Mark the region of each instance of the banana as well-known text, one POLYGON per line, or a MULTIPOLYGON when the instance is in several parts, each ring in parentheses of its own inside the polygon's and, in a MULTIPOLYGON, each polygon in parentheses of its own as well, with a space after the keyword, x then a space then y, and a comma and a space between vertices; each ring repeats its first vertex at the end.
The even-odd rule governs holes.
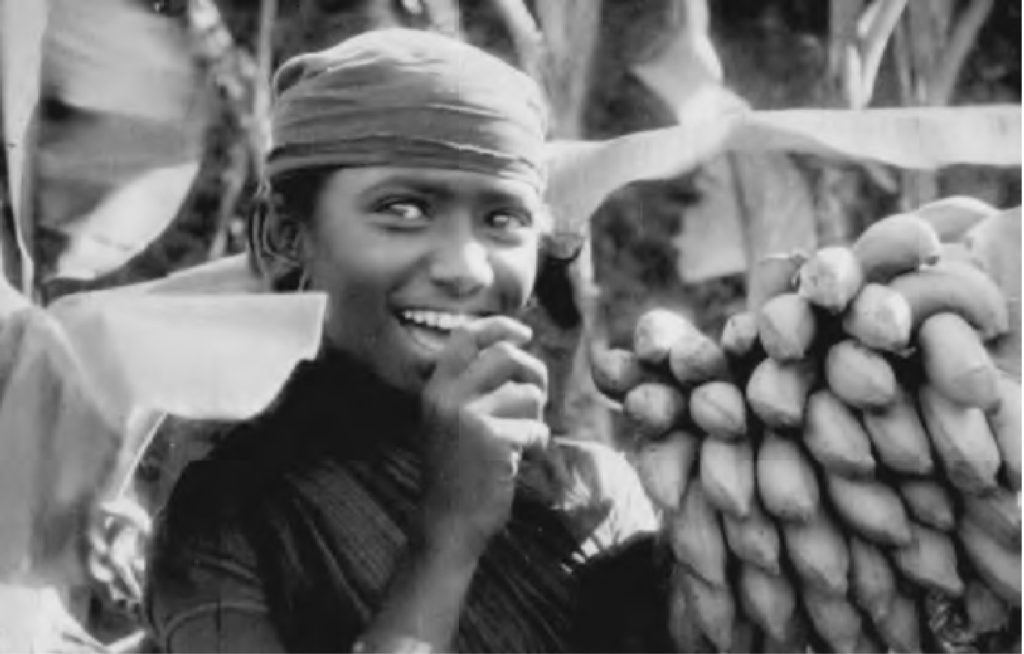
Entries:
POLYGON ((779 574, 781 570, 779 560, 781 544, 779 534, 774 522, 767 516, 755 496, 751 504, 750 511, 744 519, 727 514, 722 515, 723 530, 729 550, 737 557, 746 562, 758 566, 771 574, 779 574))
POLYGON ((768 513, 782 520, 796 522, 810 521, 818 511, 820 502, 819 487, 811 464, 795 442, 769 432, 763 440, 757 452, 756 475, 759 494, 764 507, 768 513))
POLYGON ((993 591, 1003 600, 1015 607, 1021 607, 1021 553, 1019 548, 1005 548, 989 535, 974 519, 968 517, 960 522, 957 533, 964 551, 983 581, 993 591))
POLYGON ((761 638, 762 634, 761 629, 742 615, 738 615, 734 624, 732 632, 731 644, 728 652, 740 654, 746 652, 753 652, 756 648, 761 638))
POLYGON ((742 391, 733 383, 722 381, 711 381, 702 384, 694 389, 689 398, 689 410, 692 421, 706 433, 712 437, 728 441, 733 441, 743 438, 747 432, 746 407, 742 391))
POLYGON ((864 427, 882 463, 898 472, 920 475, 927 474, 933 470, 934 464, 930 449, 930 442, 912 399, 905 391, 899 389, 893 402, 886 408, 863 412, 862 417, 864 427))
POLYGON ((872 479, 853 479, 831 473, 826 475, 826 486, 834 506, 841 519, 860 534, 877 543, 884 545, 905 545, 911 541, 911 526, 899 497, 889 486, 872 479))
POLYGON ((824 511, 819 511, 811 520, 803 524, 789 522, 782 525, 783 538, 789 558, 804 584, 805 589, 813 587, 828 593, 845 594, 848 587, 848 575, 850 563, 850 557, 847 545, 840 531, 824 511))
POLYGON ((934 480, 926 479, 909 479, 900 483, 900 493, 910 513, 915 519, 924 524, 943 531, 951 531, 955 526, 955 517, 952 499, 944 487, 934 480))
POLYGON ((755 263, 753 271, 748 276, 748 308, 753 311, 757 311, 765 301, 777 295, 794 290, 796 277, 799 269, 807 258, 806 254, 799 252, 790 254, 766 256, 755 263))
POLYGON ((793 652, 804 652, 813 651, 809 642, 810 636, 810 628, 799 611, 793 617, 790 623, 790 627, 784 639, 777 639, 765 632, 761 648, 762 654, 789 654, 793 652))
POLYGON ((668 359, 669 366, 675 380, 686 389, 709 380, 726 378, 728 374, 727 362, 724 353, 716 342, 698 331, 694 331, 676 340, 670 348, 668 359))
POLYGON ((869 630, 862 629, 861 633, 854 651, 858 654, 885 654, 886 649, 875 637, 869 630))
POLYGON ((956 313, 942 312, 929 317, 920 327, 917 340, 926 377, 935 389, 959 404, 978 407, 987 410, 996 408, 1000 398, 998 387, 999 373, 974 330, 956 313))
POLYGON ((938 265, 896 277, 889 284, 890 288, 902 295, 910 307, 912 318, 912 329, 916 329, 929 317, 940 312, 952 312, 958 314, 979 331, 983 341, 989 341, 1009 331, 1009 312, 1006 300, 998 286, 986 274, 969 264, 958 262, 944 262, 938 265))
POLYGON ((1009 610, 1005 603, 981 581, 974 579, 968 581, 964 597, 965 609, 969 622, 969 628, 976 633, 989 633, 1003 628, 1009 622, 1009 610))
POLYGON ((678 652, 704 652, 711 651, 710 645, 705 638, 697 624, 693 604, 689 601, 684 586, 683 579, 684 569, 678 564, 673 570, 670 582, 668 617, 668 630, 671 639, 678 652))
POLYGON ((853 244, 852 249, 860 264, 867 281, 886 281, 899 274, 918 269, 921 265, 934 263, 941 254, 941 243, 933 228, 917 215, 904 213, 891 215, 876 222, 867 228, 853 244))
POLYGON ((801 427, 807 396, 814 381, 813 369, 804 362, 782 363, 768 357, 756 367, 747 383, 746 392, 747 401, 751 409, 769 428, 780 429, 793 429, 801 427))
POLYGON ((755 314, 748 311, 742 311, 729 317, 726 322, 720 337, 720 346, 727 355, 735 359, 744 358, 753 352, 758 342, 757 321, 755 314))
POLYGON ((710 584, 720 586, 726 586, 725 562, 726 556, 723 536, 717 513, 707 500, 701 484, 689 484, 680 510, 671 517, 669 539, 677 560, 686 565, 689 570, 710 584))
POLYGON ((897 385, 895 375, 891 367, 882 355, 853 340, 847 339, 837 343, 830 348, 826 357, 825 374, 829 387, 841 400, 854 407, 868 410, 885 408, 895 401, 897 393, 897 385))
POLYGON ((795 293, 783 293, 764 302, 757 314, 758 337, 768 355, 778 361, 793 361, 803 358, 812 344, 816 331, 816 318, 809 302, 795 293))
POLYGON ((852 301, 842 323, 845 332, 867 347, 889 352, 898 353, 905 351, 909 347, 912 328, 912 316, 910 306, 904 296, 884 285, 876 283, 867 283, 852 301))
POLYGON ((634 329, 633 340, 633 350, 641 361, 655 365, 664 364, 668 357, 670 349, 675 341, 700 333, 696 327, 685 317, 675 312, 661 308, 656 308, 647 311, 639 317, 634 329))
POLYGON ((955 262, 968 264, 984 270, 983 265, 978 256, 974 253, 962 242, 954 243, 943 243, 942 248, 942 252, 939 262, 944 263, 955 262))
POLYGON ((996 474, 1000 463, 998 447, 981 410, 975 408, 958 406, 927 384, 920 388, 919 397, 921 412, 930 437, 948 477, 954 486, 967 493, 982 493, 996 489, 996 474))
POLYGON ((678 424, 686 412, 686 398, 679 390, 672 386, 658 382, 645 382, 637 386, 626 395, 623 401, 623 411, 630 423, 643 438, 653 438, 665 434, 678 424))
POLYGON ((1022 394, 1020 382, 1001 372, 998 382, 1000 402, 998 407, 987 414, 987 419, 1001 456, 1009 487, 1019 492, 1021 488, 1022 462, 1022 432, 1021 409, 1022 394))
POLYGON ((676 430, 669 433, 664 439, 643 443, 632 457, 632 461, 644 489, 649 497, 659 508, 672 512, 677 510, 686 491, 700 444, 698 437, 683 430, 676 430))
POLYGON ((876 626, 880 636, 891 651, 909 654, 922 651, 920 639, 920 620, 918 608, 913 599, 899 593, 893 600, 890 612, 880 620, 876 621, 876 626))
POLYGON ((753 452, 750 443, 745 441, 732 443, 707 438, 701 445, 700 460, 700 471, 701 481, 708 501, 722 513, 742 518, 749 515, 754 495, 754 471, 753 452))
POLYGON ((744 562, 740 568, 738 590, 741 605, 746 615, 765 631, 768 636, 779 641, 785 640, 791 631, 792 623, 797 607, 797 596, 792 586, 784 575, 770 573, 757 566, 744 562))
POLYGON ((597 389, 610 398, 621 401, 629 391, 641 383, 644 378, 644 373, 639 360, 635 353, 629 350, 618 348, 610 348, 590 347, 589 352, 589 360, 592 378, 597 389))
POLYGON ((998 213, 998 209, 978 199, 967 196, 948 196, 924 205, 916 209, 912 212, 929 223, 936 232, 942 242, 951 242, 960 240, 970 229, 987 218, 998 213))
POLYGON ((1016 493, 1001 488, 983 496, 971 495, 963 497, 963 512, 972 518, 994 538, 1005 547, 1019 549, 1021 545, 1022 516, 1020 504, 1016 493))
POLYGON ((912 539, 911 543, 894 549, 893 557, 896 567, 908 578, 924 586, 950 596, 961 596, 964 590, 964 584, 957 572, 957 561, 953 542, 947 534, 911 522, 912 539))
POLYGON ((868 437, 855 415, 834 395, 825 389, 813 393, 807 401, 806 423, 804 434, 804 441, 812 456, 826 469, 839 474, 856 475, 870 474, 876 469, 868 437))
POLYGON ((858 259, 850 248, 839 246, 829 246, 818 249, 799 269, 798 294, 812 304, 834 314, 842 312, 861 289, 864 283, 864 272, 858 259))
POLYGON ((692 607, 695 621, 705 636, 714 644, 718 651, 727 652, 732 648, 733 631, 736 620, 735 602, 731 590, 726 586, 707 584, 704 579, 688 570, 681 572, 684 592, 689 603, 692 607))
POLYGON ((885 555, 878 547, 856 536, 850 536, 849 548, 850 552, 852 593, 856 602, 876 624, 882 620, 890 611, 896 592, 896 580, 892 569, 885 555))
POLYGON ((834 651, 842 653, 854 651, 859 641, 862 624, 860 615, 842 594, 827 593, 813 587, 804 587, 802 595, 804 606, 815 629, 834 651))

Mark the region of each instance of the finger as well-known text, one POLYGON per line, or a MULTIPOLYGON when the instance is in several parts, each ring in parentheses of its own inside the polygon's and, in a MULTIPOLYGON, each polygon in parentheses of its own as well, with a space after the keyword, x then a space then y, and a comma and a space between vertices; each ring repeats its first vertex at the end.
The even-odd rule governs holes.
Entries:
POLYGON ((482 394, 490 393, 507 382, 514 382, 537 385, 546 395, 548 385, 548 371, 545 363, 532 354, 506 341, 500 341, 483 350, 465 373, 464 383, 482 394))
POLYGON ((542 449, 546 447, 550 437, 550 428, 540 420, 522 419, 510 419, 502 418, 492 421, 492 432, 496 438, 516 450, 523 450, 537 448, 542 449))
POLYGON ((449 379, 457 377, 463 373, 476 359, 479 355, 480 351, 476 343, 476 336, 469 330, 462 328, 454 331, 450 337, 445 347, 439 356, 434 373, 435 378, 449 379))
POLYGON ((471 365, 482 351, 499 342, 508 342, 515 345, 525 345, 532 337, 532 330, 526 325, 512 318, 504 316, 490 316, 476 320, 469 324, 453 331, 444 350, 439 357, 435 373, 440 376, 456 377, 471 365))
POLYGON ((532 338, 533 334, 531 328, 525 324, 513 318, 506 316, 489 316, 472 322, 463 329, 472 335, 478 348, 483 350, 498 342, 506 341, 519 346, 527 344, 532 338))
POLYGON ((527 383, 507 382, 493 392, 486 395, 478 400, 478 406, 485 413, 495 418, 524 419, 541 420, 547 399, 545 391, 539 385, 527 383))

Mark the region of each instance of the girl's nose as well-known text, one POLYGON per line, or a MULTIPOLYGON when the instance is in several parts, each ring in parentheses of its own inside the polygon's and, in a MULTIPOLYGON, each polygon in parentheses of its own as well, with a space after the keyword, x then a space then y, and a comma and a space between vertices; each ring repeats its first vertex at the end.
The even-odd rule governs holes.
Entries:
POLYGON ((432 281, 447 292, 458 297, 465 297, 483 288, 489 287, 494 281, 494 272, 488 247, 474 234, 472 229, 463 229, 446 230, 446 234, 440 235, 431 260, 430 273, 432 281))

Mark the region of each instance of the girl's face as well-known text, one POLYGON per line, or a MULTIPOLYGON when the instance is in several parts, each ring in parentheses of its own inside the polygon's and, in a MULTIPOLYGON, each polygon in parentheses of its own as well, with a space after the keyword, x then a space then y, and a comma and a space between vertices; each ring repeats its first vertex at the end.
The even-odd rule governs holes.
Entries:
POLYGON ((344 168, 326 178, 303 242, 312 287, 329 295, 326 337, 329 346, 343 351, 375 371, 382 380, 405 391, 420 391, 453 329, 478 316, 515 313, 524 305, 532 289, 537 271, 540 235, 549 227, 539 194, 528 184, 479 173, 451 170, 386 167, 344 168))

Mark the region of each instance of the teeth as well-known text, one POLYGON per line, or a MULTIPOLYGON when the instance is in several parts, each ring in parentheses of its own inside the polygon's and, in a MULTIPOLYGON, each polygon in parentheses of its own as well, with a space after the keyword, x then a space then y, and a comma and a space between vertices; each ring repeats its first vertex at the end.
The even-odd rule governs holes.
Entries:
POLYGON ((462 314, 425 310, 405 310, 400 313, 403 319, 414 324, 420 325, 443 331, 450 331, 465 326, 476 317, 466 314, 462 314))

